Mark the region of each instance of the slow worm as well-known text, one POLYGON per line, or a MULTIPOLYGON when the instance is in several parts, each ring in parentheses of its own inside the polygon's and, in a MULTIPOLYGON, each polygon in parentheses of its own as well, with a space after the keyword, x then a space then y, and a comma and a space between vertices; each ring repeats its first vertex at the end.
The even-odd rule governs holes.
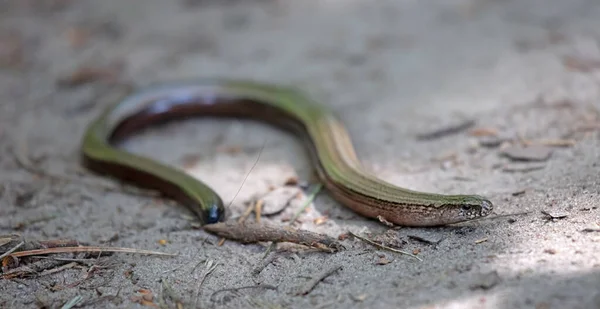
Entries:
POLYGON ((327 108, 294 89, 255 82, 236 80, 196 80, 191 81, 148 86, 110 106, 90 124, 83 138, 81 150, 84 164, 93 171, 121 179, 146 188, 155 189, 188 207, 206 224, 224 220, 224 208, 222 200, 210 187, 180 169, 158 162, 147 157, 128 152, 118 147, 118 142, 151 125, 192 116, 205 116, 231 118, 244 118, 262 121, 294 133, 305 143, 319 178, 334 198, 360 215, 371 218, 381 218, 398 225, 409 226, 435 226, 461 222, 487 216, 494 208, 488 199, 478 195, 448 195, 420 192, 402 188, 381 180, 366 172, 358 159, 349 136, 341 121, 327 108))

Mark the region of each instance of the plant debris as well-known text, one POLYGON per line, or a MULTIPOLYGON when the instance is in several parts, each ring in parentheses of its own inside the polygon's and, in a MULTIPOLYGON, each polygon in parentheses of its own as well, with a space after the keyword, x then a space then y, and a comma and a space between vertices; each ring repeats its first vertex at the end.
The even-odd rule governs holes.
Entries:
POLYGON ((253 243, 266 241, 281 242, 290 242, 316 248, 328 252, 335 252, 343 250, 343 246, 333 238, 325 235, 319 234, 304 230, 299 230, 289 227, 281 227, 264 223, 260 224, 247 222, 241 223, 230 221, 205 225, 204 229, 209 232, 228 239, 239 241, 243 243, 253 243))

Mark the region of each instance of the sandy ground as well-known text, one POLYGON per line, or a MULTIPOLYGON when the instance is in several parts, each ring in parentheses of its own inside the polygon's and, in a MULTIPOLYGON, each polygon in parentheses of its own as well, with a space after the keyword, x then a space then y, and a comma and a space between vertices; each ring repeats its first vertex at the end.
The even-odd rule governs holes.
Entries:
MULTIPOLYGON (((484 0, 428 1, 379 0, 265 1, 149 1, 115 0, 93 1, 0 1, 0 165, 1 169, 0 234, 19 234, 27 240, 74 239, 92 245, 114 246, 179 253, 175 258, 116 253, 93 262, 69 264, 53 273, 0 281, 1 308, 59 308, 80 295, 79 308, 140 308, 155 305, 176 309, 176 303, 168 297, 169 286, 185 308, 537 308, 600 308, 600 223, 599 192, 600 118, 600 2, 589 0, 500 1, 484 0), (120 88, 110 76, 116 76, 119 84, 145 85, 152 82, 208 76, 246 78, 297 86, 333 109, 346 124, 365 167, 389 182, 414 189, 445 193, 476 193, 488 196, 496 204, 494 218, 439 228, 392 228, 354 214, 321 192, 295 226, 336 237, 349 231, 380 240, 417 255, 421 260, 376 248, 351 237, 341 241, 347 250, 331 254, 281 243, 274 261, 256 274, 268 244, 243 245, 230 241, 218 247, 218 238, 199 229, 187 209, 166 200, 101 190, 118 183, 81 170, 78 148, 83 129, 120 88), (425 141, 416 136, 473 119, 474 126, 456 133, 425 141), (17 164, 16 157, 29 159, 34 166, 75 181, 62 182, 34 175, 17 164), (337 265, 342 267, 316 286, 308 295, 298 296, 294 292, 320 273, 337 265), (89 84, 66 86, 84 80, 86 76, 74 74, 86 67, 96 68, 89 84), (525 144, 547 144, 520 155, 509 147, 525 144), (536 161, 521 162, 507 157, 506 153, 536 161)), ((185 168, 214 187, 229 204, 249 172, 247 180, 230 207, 230 215, 238 216, 252 198, 261 197, 296 174, 303 181, 310 181, 312 173, 303 146, 286 134, 264 125, 243 121, 191 120, 148 131, 126 143, 123 147, 185 168)), ((264 219, 280 225, 303 204, 296 199, 282 214, 264 219)), ((285 201, 279 189, 268 197, 273 205, 285 201)))

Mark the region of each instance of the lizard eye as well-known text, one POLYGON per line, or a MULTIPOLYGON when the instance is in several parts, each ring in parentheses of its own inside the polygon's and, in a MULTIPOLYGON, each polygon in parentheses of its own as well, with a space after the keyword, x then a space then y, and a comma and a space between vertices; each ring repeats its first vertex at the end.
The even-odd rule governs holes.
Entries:
POLYGON ((470 211, 472 208, 472 206, 470 205, 462 205, 461 209, 464 211, 470 211))

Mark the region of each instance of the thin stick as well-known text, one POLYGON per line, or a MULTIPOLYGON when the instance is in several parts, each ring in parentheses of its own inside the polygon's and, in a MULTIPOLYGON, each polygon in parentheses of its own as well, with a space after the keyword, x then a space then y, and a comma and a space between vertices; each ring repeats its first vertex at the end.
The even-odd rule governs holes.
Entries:
POLYGON ((172 254, 146 250, 134 249, 130 248, 112 247, 102 247, 90 246, 88 247, 60 247, 54 248, 38 249, 23 251, 15 252, 9 255, 16 257, 20 257, 37 255, 48 254, 62 253, 85 252, 116 252, 127 253, 144 254, 166 256, 175 256, 178 254, 172 254))
POLYGON ((422 261, 423 260, 418 257, 410 253, 392 248, 379 244, 367 238, 360 236, 357 235, 349 231, 348 233, 353 236, 379 248, 393 252, 399 253, 405 255, 412 257, 420 261, 422 261))
POLYGON ((328 269, 315 277, 314 277, 303 286, 296 294, 297 295, 305 295, 309 293, 315 288, 317 284, 343 267, 341 266, 343 265, 338 265, 328 269))
POLYGON ((9 250, 1 255, 0 256, 0 260, 9 255, 25 244, 25 243, 26 242, 22 241, 14 247, 9 250))
MULTIPOLYGON (((252 212, 255 207, 253 203, 250 203, 242 215, 238 218, 237 222, 241 224, 242 223, 247 219, 252 212)), ((222 237, 218 242, 217 246, 222 246, 226 240, 225 237, 222 237)))
POLYGON ((205 225, 204 228, 207 231, 229 239, 231 239, 245 243, 253 243, 266 241, 285 242, 295 243, 317 248, 329 252, 336 252, 342 250, 343 246, 334 239, 328 236, 307 231, 294 229, 290 227, 281 227, 269 224, 260 224, 247 222, 242 224, 235 222, 229 221, 205 225))

